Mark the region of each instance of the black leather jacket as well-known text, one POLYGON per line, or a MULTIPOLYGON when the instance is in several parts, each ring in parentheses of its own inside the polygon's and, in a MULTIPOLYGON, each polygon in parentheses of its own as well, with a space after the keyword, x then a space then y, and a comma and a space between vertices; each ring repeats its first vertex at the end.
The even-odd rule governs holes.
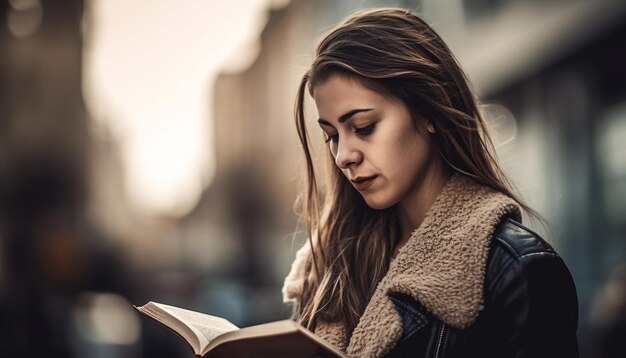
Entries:
POLYGON ((484 294, 484 308, 472 326, 463 330, 448 326, 430 313, 418 302, 409 296, 392 292, 390 296, 402 318, 403 334, 387 357, 433 357, 440 358, 463 357, 531 357, 535 358, 546 357, 557 358, 578 357, 577 336, 578 304, 575 286, 570 273, 562 260, 550 245, 537 235, 519 223, 507 217, 497 227, 492 237, 485 275, 484 294))

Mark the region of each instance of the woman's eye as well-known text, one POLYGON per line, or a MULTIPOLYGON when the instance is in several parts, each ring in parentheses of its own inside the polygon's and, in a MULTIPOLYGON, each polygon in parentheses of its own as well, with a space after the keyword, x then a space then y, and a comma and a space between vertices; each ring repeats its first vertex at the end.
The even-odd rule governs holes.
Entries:
POLYGON ((325 143, 327 143, 331 141, 334 143, 336 143, 338 140, 338 134, 333 134, 335 135, 327 135, 326 140, 325 138, 325 143))
POLYGON ((375 127, 375 123, 373 123, 364 127, 358 128, 355 129, 355 132, 361 135, 368 135, 372 133, 375 127))

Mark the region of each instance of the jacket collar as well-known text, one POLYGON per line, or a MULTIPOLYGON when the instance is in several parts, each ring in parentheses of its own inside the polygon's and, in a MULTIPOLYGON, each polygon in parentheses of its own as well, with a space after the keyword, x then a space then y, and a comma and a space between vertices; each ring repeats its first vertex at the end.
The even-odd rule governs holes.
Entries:
MULTIPOLYGON (((483 283, 490 239, 496 226, 505 215, 513 215, 518 221, 521 217, 518 204, 507 196, 482 185, 463 175, 455 174, 450 179, 426 215, 420 227, 416 229, 391 264, 386 276, 381 280, 348 342, 341 326, 318 323, 317 334, 354 356, 382 356, 390 350, 402 334, 401 318, 388 294, 394 291, 410 295, 444 323, 462 329, 471 325, 483 307, 483 283)), ((302 289, 304 266, 311 249, 306 245, 299 251, 283 288, 284 301, 296 301, 302 289)))

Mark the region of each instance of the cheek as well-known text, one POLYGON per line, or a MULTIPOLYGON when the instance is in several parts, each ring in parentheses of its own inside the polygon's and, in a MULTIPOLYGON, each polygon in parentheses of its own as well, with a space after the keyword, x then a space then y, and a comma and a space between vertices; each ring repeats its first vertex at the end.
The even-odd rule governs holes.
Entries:
POLYGON ((377 158, 378 163, 386 167, 386 170, 395 175, 407 175, 411 169, 419 165, 429 153, 428 148, 428 144, 417 134, 409 132, 401 132, 393 136, 389 136, 390 140, 379 147, 382 149, 373 153, 377 158))
POLYGON ((406 134, 397 137, 397 141, 389 144, 384 151, 375 154, 382 173, 385 177, 389 184, 389 189, 394 192, 389 194, 393 196, 401 195, 412 187, 428 169, 432 159, 433 151, 426 139, 417 134, 412 133, 406 134))

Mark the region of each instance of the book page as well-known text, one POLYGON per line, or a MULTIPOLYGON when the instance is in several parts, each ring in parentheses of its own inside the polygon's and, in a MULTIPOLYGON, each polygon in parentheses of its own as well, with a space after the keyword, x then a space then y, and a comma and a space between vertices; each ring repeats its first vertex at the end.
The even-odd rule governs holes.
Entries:
POLYGON ((202 349, 211 341, 218 336, 227 332, 239 329, 238 327, 227 320, 223 318, 184 309, 159 303, 153 303, 158 307, 183 322, 196 332, 200 341, 200 348, 202 349))
POLYGON ((193 326, 203 335, 207 342, 207 343, 211 341, 220 335, 228 331, 225 331, 217 330, 210 327, 205 326, 198 324, 194 324, 193 326))

